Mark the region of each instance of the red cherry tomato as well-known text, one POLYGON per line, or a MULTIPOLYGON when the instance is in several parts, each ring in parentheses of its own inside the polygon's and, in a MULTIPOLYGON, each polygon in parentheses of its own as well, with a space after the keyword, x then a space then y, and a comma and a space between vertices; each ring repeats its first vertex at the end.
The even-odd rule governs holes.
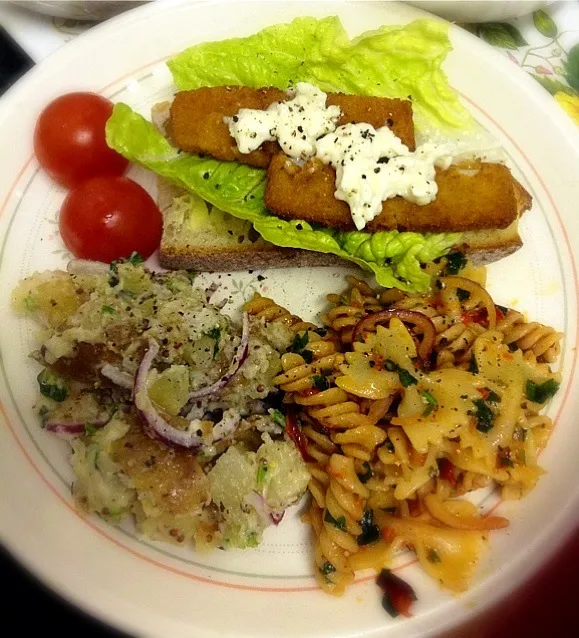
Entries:
POLYGON ((61 208, 59 222, 60 233, 66 246, 76 258, 88 259, 106 262, 129 256, 136 251, 145 259, 153 253, 160 243, 162 228, 162 216, 155 202, 141 186, 126 177, 98 177, 86 181, 70 191, 61 208))
POLYGON ((105 138, 105 125, 112 112, 113 104, 102 96, 92 93, 75 92, 67 94, 55 99, 44 109, 37 120, 34 136, 34 148, 38 161, 54 180, 66 187, 70 188, 89 178, 100 176, 111 176, 122 175, 129 162, 115 151, 107 146, 105 138))

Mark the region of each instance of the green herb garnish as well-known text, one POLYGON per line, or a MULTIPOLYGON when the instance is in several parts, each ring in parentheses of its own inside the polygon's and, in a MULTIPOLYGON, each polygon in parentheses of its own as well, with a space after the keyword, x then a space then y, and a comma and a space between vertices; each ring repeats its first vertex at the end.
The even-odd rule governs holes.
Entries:
POLYGON ((462 252, 458 251, 453 251, 446 256, 447 260, 446 269, 446 273, 450 275, 455 275, 466 266, 467 260, 465 256, 462 252))
POLYGON ((457 288, 457 297, 460 302, 462 302, 466 301, 470 298, 471 294, 469 291, 459 288, 457 288))
POLYGON ((380 529, 374 522, 374 511, 371 509, 367 509, 359 522, 363 532, 357 537, 357 541, 360 546, 366 545, 378 541, 380 537, 380 529))
POLYGON ((541 404, 546 402, 550 398, 554 396, 559 389, 560 385, 552 379, 551 379, 541 384, 537 384, 534 382, 529 380, 526 384, 526 396, 530 401, 541 404))
POLYGON ((327 377, 323 375, 314 375, 313 380, 313 387, 321 391, 326 391, 329 387, 329 383, 327 377))
POLYGON ((297 353, 299 354, 305 347, 309 341, 309 335, 308 330, 301 335, 299 333, 294 336, 294 339, 290 348, 290 352, 297 353))
POLYGON ((216 360, 219 350, 219 341, 221 334, 221 327, 214 327, 206 333, 210 338, 216 340, 213 349, 213 360, 216 360))
POLYGON ((398 371, 399 379, 403 387, 406 388, 413 384, 417 384, 418 380, 413 376, 405 369, 399 366, 394 362, 390 360, 387 360, 384 365, 388 371, 398 371))
POLYGON ((474 354, 471 357, 469 365, 469 372, 473 373, 474 374, 478 374, 479 370, 477 362, 475 357, 474 354))
POLYGON ((440 563, 441 561, 440 557, 435 549, 431 549, 428 551, 427 558, 428 560, 433 563, 440 563))
POLYGON ((65 400, 68 394, 67 386, 61 378, 49 369, 44 369, 37 377, 40 394, 57 402, 61 402, 65 400))
POLYGON ((372 470, 370 464, 366 461, 364 461, 362 465, 364 469, 364 473, 362 474, 358 474, 358 477, 361 482, 361 483, 365 484, 372 476, 372 470))
POLYGON ((336 569, 331 563, 326 561, 323 566, 319 568, 319 570, 324 576, 328 576, 336 571, 336 569))
POLYGON ((144 260, 142 256, 137 252, 133 252, 130 257, 126 260, 126 262, 131 264, 134 266, 140 265, 144 263, 144 260))
POLYGON ((343 515, 335 519, 327 509, 324 518, 325 521, 333 525, 338 529, 342 531, 346 531, 346 517, 343 515))
POLYGON ((111 315, 116 313, 116 310, 112 307, 107 305, 103 305, 102 308, 102 313, 105 314, 111 314, 111 315))
POLYGON ((285 428, 286 421, 285 419, 285 415, 279 410, 275 409, 270 411, 270 414, 275 424, 282 428, 285 428))
POLYGON ((477 421, 476 429, 486 434, 493 426, 494 415, 493 413, 487 404, 483 399, 478 399, 473 402, 476 408, 475 417, 477 421))
POLYGON ((97 429, 90 423, 86 423, 84 426, 85 434, 89 436, 90 436, 94 435, 97 431, 97 429))
POLYGON ((260 485, 264 482, 268 472, 268 465, 266 461, 262 460, 259 465, 257 472, 257 484, 260 485))
POLYGON ((430 415, 437 405, 437 401, 431 393, 427 391, 424 391, 420 393, 422 397, 427 404, 422 416, 426 417, 426 416, 430 415))

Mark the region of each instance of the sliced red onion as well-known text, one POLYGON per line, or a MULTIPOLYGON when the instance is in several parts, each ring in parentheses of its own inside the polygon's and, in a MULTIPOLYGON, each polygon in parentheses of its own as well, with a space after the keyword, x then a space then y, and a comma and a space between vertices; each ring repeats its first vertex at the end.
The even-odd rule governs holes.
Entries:
POLYGON ((285 510, 281 510, 283 511, 271 511, 270 513, 270 517, 272 521, 272 522, 276 527, 281 522, 284 516, 285 512, 285 510))
MULTIPOLYGON (((44 429, 62 438, 68 438, 80 435, 85 433, 86 423, 68 423, 50 422, 50 421, 45 424, 44 429)), ((102 419, 90 422, 90 425, 94 428, 98 429, 103 427, 110 421, 111 417, 109 415, 106 419, 102 419)))
POLYGON ((250 326, 249 325, 249 317, 247 313, 243 313, 242 320, 242 331, 240 343, 227 371, 221 378, 214 383, 205 387, 194 391, 190 393, 188 400, 194 400, 215 393, 225 387, 232 378, 238 371, 244 362, 248 354, 250 326))
POLYGON ((257 514, 263 526, 267 527, 272 524, 276 526, 280 523, 283 518, 285 511, 273 510, 268 506, 262 495, 254 491, 253 491, 245 496, 244 501, 249 505, 253 507, 257 514))
POLYGON ((108 273, 109 269, 109 265, 105 263, 96 261, 81 259, 73 259, 67 263, 67 270, 70 274, 77 275, 100 275, 108 273))
MULTIPOLYGON (((147 433, 152 438, 157 438, 171 444, 190 449, 200 448, 204 443, 201 437, 196 434, 196 429, 181 430, 174 427, 162 418, 156 410, 148 394, 147 379, 153 362, 159 351, 159 345, 151 339, 147 350, 138 368, 133 389, 134 403, 143 422, 147 433)), ((192 427, 196 422, 191 422, 192 427)))
POLYGON ((100 371, 103 376, 104 376, 120 387, 127 389, 132 390, 134 385, 134 377, 130 374, 119 369, 107 363, 108 364, 103 365, 100 371))

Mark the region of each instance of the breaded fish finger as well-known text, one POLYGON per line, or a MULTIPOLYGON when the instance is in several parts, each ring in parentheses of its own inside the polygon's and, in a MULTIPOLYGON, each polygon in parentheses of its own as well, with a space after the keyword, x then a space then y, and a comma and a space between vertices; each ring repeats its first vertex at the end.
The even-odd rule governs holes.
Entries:
MULTIPOLYGON (((240 153, 234 139, 230 136, 228 127, 222 119, 227 116, 233 116, 242 108, 265 110, 272 103, 287 99, 287 94, 276 88, 254 89, 236 86, 204 87, 203 88, 177 93, 171 107, 169 133, 174 144, 183 151, 210 156, 223 161, 235 161, 266 169, 271 159, 281 149, 276 142, 266 142, 257 150, 247 154, 240 153)), ((411 101, 338 94, 328 94, 327 105, 338 105, 344 113, 337 124, 364 122, 376 127, 389 126, 412 151, 415 147, 411 101)))
MULTIPOLYGON (((384 201, 381 214, 364 228, 369 232, 394 229, 402 231, 429 232, 443 232, 506 228, 517 218, 521 211, 530 205, 530 198, 520 198, 517 194, 517 188, 522 189, 505 165, 488 163, 470 163, 467 168, 452 166, 447 170, 437 170, 436 179, 439 189, 435 200, 423 207, 400 197, 384 201)), ((298 166, 281 152, 274 157, 269 166, 265 200, 268 209, 280 218, 300 220, 342 230, 354 230, 355 228, 348 203, 335 199, 335 170, 315 159, 302 167, 298 166)))

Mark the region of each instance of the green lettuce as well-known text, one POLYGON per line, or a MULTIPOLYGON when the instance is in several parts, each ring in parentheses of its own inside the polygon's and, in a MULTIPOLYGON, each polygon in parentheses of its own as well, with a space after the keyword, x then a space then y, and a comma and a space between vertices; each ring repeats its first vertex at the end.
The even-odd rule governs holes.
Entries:
MULTIPOLYGON (((402 27, 385 27, 349 40, 338 18, 299 18, 288 24, 276 25, 249 37, 202 44, 189 48, 167 63, 180 90, 219 85, 274 86, 284 89, 298 81, 311 82, 326 91, 340 91, 356 94, 407 98, 412 95, 416 123, 443 129, 469 127, 472 123, 471 115, 462 107, 440 66, 451 48, 446 24, 423 19, 402 27)), ((346 232, 314 227, 304 222, 281 220, 268 211, 264 202, 266 171, 238 163, 224 162, 177 151, 150 123, 122 103, 116 105, 107 125, 107 143, 131 161, 147 168, 202 198, 222 211, 251 222, 263 238, 277 245, 335 254, 373 272, 379 284, 413 292, 427 289, 430 280, 420 266, 445 254, 461 237, 457 234, 424 234, 388 231, 374 233, 346 232)))
POLYGON ((412 97, 415 117, 419 124, 424 118, 441 127, 467 127, 473 122, 469 113, 461 104, 442 69, 442 63, 452 48, 448 35, 448 24, 437 21, 418 20, 404 26, 383 26, 350 41, 338 17, 319 19, 303 17, 286 24, 274 25, 248 37, 200 44, 190 47, 167 62, 179 90, 190 90, 206 86, 239 85, 254 87, 272 86, 283 89, 298 81, 309 82, 326 91, 339 91, 352 94, 401 98, 412 97))
POLYGON ((392 231, 369 233, 360 231, 340 232, 333 229, 316 228, 302 221, 285 221, 271 214, 264 205, 266 171, 233 162, 225 162, 179 152, 146 120, 123 103, 114 106, 113 114, 107 123, 107 143, 131 161, 153 171, 173 183, 196 194, 217 208, 237 217, 251 222, 256 230, 264 239, 278 246, 299 248, 337 255, 373 272, 378 283, 385 287, 395 287, 412 292, 425 290, 429 284, 429 279, 420 266, 445 254, 461 238, 458 233, 426 234, 392 231))

